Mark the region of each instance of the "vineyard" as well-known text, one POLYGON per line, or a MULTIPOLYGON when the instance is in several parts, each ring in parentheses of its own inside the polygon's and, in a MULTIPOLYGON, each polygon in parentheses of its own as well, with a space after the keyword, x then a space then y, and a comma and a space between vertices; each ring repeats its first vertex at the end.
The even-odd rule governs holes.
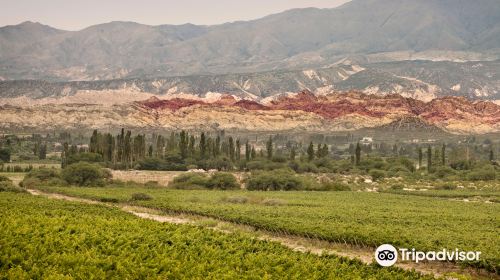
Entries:
POLYGON ((103 206, 51 200, 26 194, 0 193, 0 279, 185 279, 385 279, 415 279, 428 278, 415 273, 392 268, 389 269, 365 265, 360 262, 331 256, 319 256, 294 252, 276 243, 261 241, 239 234, 229 235, 191 226, 165 224, 140 219, 116 209, 103 206))
POLYGON ((386 243, 401 247, 414 248, 421 250, 438 250, 442 248, 468 250, 478 250, 482 252, 482 261, 471 265, 484 267, 492 271, 498 271, 500 264, 499 240, 500 210, 498 203, 468 203, 440 198, 380 193, 352 192, 270 192, 179 190, 171 190, 155 188, 87 188, 49 187, 42 190, 104 201, 119 202, 139 205, 167 211, 199 214, 239 223, 251 225, 262 229, 315 238, 330 241, 373 247, 386 243), (153 200, 142 201, 131 200, 133 193, 144 193, 150 196, 153 200))

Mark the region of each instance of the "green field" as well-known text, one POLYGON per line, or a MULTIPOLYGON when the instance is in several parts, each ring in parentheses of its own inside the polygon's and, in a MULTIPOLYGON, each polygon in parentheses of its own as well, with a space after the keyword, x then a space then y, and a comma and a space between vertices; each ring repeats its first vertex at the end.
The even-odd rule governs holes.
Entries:
POLYGON ((454 249, 482 251, 482 263, 473 264, 497 271, 500 266, 500 207, 499 203, 469 203, 439 198, 381 193, 353 192, 258 192, 236 191, 173 190, 153 188, 89 188, 67 187, 47 187, 42 190, 106 201, 113 201, 139 205, 167 211, 174 211, 199 214, 239 223, 247 224, 271 231, 282 231, 292 234, 318 238, 336 242, 344 242, 372 247, 387 243, 397 246, 427 250, 454 249), (154 198, 149 201, 130 201, 133 193, 146 193, 154 198))
POLYGON ((425 278, 417 273, 364 265, 360 262, 331 256, 323 256, 294 252, 276 243, 260 241, 241 234, 233 234, 229 235, 193 226, 164 224, 147 220, 143 220, 119 210, 103 206, 51 200, 26 194, 4 193, 0 194, 0 279, 236 279, 414 279, 425 278))

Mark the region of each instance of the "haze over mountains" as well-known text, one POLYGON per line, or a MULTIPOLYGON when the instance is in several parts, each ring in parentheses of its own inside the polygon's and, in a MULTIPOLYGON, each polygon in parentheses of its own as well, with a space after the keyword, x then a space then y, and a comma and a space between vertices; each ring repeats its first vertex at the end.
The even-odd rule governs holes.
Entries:
POLYGON ((0 111, 4 128, 36 127, 49 118, 56 128, 82 128, 114 126, 175 128, 180 124, 190 127, 203 126, 209 118, 211 127, 263 130, 301 129, 306 130, 347 130, 388 125, 395 121, 435 126, 453 133, 484 133, 500 131, 500 0, 467 1, 463 0, 355 0, 335 9, 296 9, 250 21, 210 26, 184 25, 149 26, 131 22, 114 22, 97 25, 78 31, 63 31, 38 23, 29 22, 0 28, 0 111), (373 96, 380 103, 393 101, 396 93, 406 102, 372 108, 369 114, 357 105, 369 106, 372 99, 360 97, 348 98, 348 109, 333 96, 352 91, 373 96), (141 106, 144 100, 180 100, 192 104, 178 112, 141 106), (282 109, 280 103, 303 91, 334 101, 335 105, 306 98, 302 106, 282 109), (219 104, 228 98, 244 103, 240 104, 219 104), (99 112, 98 117, 87 117, 92 113, 99 112), (404 103, 405 110, 399 111, 399 105, 404 103), (327 110, 327 117, 317 111, 327 110), (85 108, 75 109, 85 103, 85 108), (438 110, 437 117, 431 111, 438 110))
POLYGON ((356 58, 361 62, 388 61, 421 58, 445 60, 498 60, 500 53, 500 2, 496 0, 469 1, 465 0, 355 0, 340 7, 332 9, 296 9, 258 19, 253 21, 229 23, 215 26, 173 25, 150 26, 129 22, 114 22, 92 26, 76 32, 58 30, 38 23, 26 22, 16 26, 7 26, 0 29, 0 75, 5 79, 35 79, 80 80, 154 76, 170 76, 264 71, 279 69, 300 69, 326 66, 346 57, 356 58))

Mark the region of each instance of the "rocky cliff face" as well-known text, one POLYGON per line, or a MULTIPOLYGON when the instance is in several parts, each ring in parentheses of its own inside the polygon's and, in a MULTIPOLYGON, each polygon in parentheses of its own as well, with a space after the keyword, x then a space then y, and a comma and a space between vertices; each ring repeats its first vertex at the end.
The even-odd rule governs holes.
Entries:
POLYGON ((242 99, 229 95, 223 95, 210 99, 192 99, 182 98, 162 99, 153 96, 145 100, 112 105, 62 104, 23 106, 0 105, 0 124, 2 130, 23 129, 68 129, 77 128, 92 129, 97 128, 104 129, 125 127, 131 128, 178 129, 194 129, 203 130, 218 129, 252 131, 308 131, 313 132, 348 131, 360 129, 393 126, 400 122, 406 129, 414 123, 420 127, 429 127, 459 134, 500 132, 500 106, 486 101, 472 101, 458 97, 439 98, 427 103, 398 95, 376 96, 363 94, 359 92, 351 92, 322 95, 314 94, 309 91, 303 91, 296 94, 291 94, 263 103, 242 99))

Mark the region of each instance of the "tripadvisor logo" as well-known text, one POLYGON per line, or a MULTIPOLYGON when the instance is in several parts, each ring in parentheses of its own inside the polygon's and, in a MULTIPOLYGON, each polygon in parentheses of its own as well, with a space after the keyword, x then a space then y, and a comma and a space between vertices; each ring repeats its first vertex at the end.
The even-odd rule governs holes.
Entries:
POLYGON ((424 252, 413 249, 399 248, 399 251, 393 246, 389 244, 385 244, 378 247, 375 252, 375 258, 378 264, 384 267, 388 267, 393 265, 397 262, 398 258, 402 261, 412 261, 416 263, 423 261, 479 261, 481 252, 475 251, 461 251, 457 249, 451 251, 443 248, 441 251, 432 251, 424 252))

